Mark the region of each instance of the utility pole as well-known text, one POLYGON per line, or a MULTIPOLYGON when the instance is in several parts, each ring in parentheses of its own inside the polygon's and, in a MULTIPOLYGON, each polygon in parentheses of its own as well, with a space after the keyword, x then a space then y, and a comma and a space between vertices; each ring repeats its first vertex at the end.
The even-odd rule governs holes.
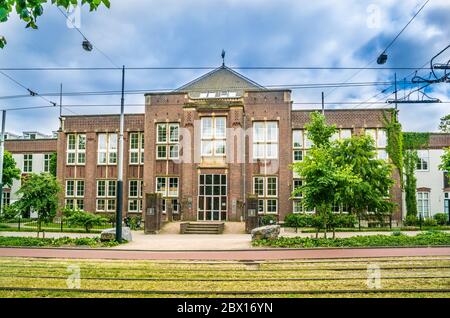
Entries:
POLYGON ((120 243, 122 242, 122 217, 123 195, 123 161, 124 153, 123 155, 124 147, 124 99, 125 77, 125 66, 123 66, 122 71, 122 82, 121 105, 120 122, 119 141, 119 145, 118 149, 119 153, 118 158, 118 171, 117 188, 116 225, 116 241, 120 243))
POLYGON ((324 92, 322 92, 321 96, 322 94, 322 114, 323 116, 325 112, 324 97, 324 92))
POLYGON ((397 80, 396 73, 394 73, 395 89, 395 102, 396 100, 395 106, 395 110, 397 110, 397 99, 398 101, 397 94, 397 80))
POLYGON ((63 92, 63 85, 61 82, 60 87, 60 95, 59 112, 60 128, 62 131, 62 108, 63 92))
POLYGON ((3 172, 4 152, 4 146, 5 132, 6 114, 6 110, 2 110, 2 124, 0 140, 0 213, 3 213, 3 172))

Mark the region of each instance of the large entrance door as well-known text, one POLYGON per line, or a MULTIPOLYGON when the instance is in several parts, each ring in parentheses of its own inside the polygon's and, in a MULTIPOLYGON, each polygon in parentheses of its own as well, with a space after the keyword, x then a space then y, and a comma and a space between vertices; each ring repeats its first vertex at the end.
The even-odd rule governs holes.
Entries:
POLYGON ((198 221, 225 221, 227 217, 227 180, 226 175, 220 174, 201 174, 199 177, 198 216, 198 221))

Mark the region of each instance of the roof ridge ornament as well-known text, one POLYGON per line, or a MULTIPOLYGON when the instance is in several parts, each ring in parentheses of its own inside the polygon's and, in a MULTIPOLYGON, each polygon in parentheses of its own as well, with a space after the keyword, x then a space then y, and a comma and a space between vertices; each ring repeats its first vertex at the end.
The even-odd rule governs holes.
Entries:
POLYGON ((222 51, 221 56, 223 61, 222 66, 223 69, 225 66, 225 57, 226 53, 224 49, 222 49, 222 51))

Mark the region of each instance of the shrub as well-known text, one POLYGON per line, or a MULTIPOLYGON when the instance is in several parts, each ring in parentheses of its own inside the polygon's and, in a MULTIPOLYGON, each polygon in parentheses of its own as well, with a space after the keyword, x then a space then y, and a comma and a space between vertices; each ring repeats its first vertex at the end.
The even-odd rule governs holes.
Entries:
POLYGON ((292 213, 285 216, 285 226, 290 227, 300 228, 301 227, 306 227, 311 226, 312 222, 312 216, 307 214, 294 214, 292 213))
POLYGON ((404 221, 405 225, 408 226, 414 226, 418 225, 419 221, 417 217, 414 215, 407 215, 404 221))
POLYGON ((353 228, 357 224, 357 220, 355 216, 350 214, 340 214, 336 216, 336 222, 335 220, 336 227, 347 228, 353 228))
POLYGON ((395 231, 393 231, 392 234, 394 236, 399 236, 404 235, 401 231, 397 230, 395 231))
POLYGON ((0 216, 0 220, 5 221, 14 221, 18 218, 20 214, 20 210, 18 206, 18 205, 13 203, 12 205, 6 206, 3 207, 3 210, 0 216))
POLYGON ((431 218, 426 218, 428 219, 424 219, 422 224, 425 226, 437 226, 437 221, 435 219, 431 218))
POLYGON ((274 215, 265 215, 261 217, 260 216, 260 221, 262 225, 267 225, 276 224, 277 222, 277 217, 274 215))
POLYGON ((126 226, 130 227, 131 230, 135 230, 140 229, 142 220, 142 218, 139 214, 139 216, 133 216, 125 218, 125 222, 126 226))
POLYGON ((341 238, 331 239, 323 238, 281 237, 275 240, 262 240, 252 241, 254 246, 284 247, 291 248, 333 247, 362 247, 366 246, 373 247, 396 246, 441 246, 450 244, 450 233, 435 231, 429 231, 415 236, 399 235, 384 235, 358 236, 347 238, 341 238))
POLYGON ((82 211, 74 211, 73 213, 67 220, 70 226, 75 225, 81 226, 85 228, 86 232, 89 232, 92 227, 102 225, 106 223, 107 221, 108 220, 100 216, 90 213, 82 211))
POLYGON ((444 213, 438 213, 434 215, 434 220, 436 220, 437 224, 440 225, 446 225, 448 221, 448 216, 444 213))

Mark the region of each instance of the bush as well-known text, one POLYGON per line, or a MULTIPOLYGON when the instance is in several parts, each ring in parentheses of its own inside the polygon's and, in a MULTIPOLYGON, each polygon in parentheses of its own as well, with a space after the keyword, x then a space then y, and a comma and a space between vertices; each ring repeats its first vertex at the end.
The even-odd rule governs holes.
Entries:
POLYGON ((107 219, 103 218, 103 217, 86 212, 82 211, 74 211, 71 216, 67 218, 67 220, 70 226, 77 225, 85 228, 86 232, 89 232, 94 226, 98 226, 106 224, 107 220, 107 219))
POLYGON ((428 219, 424 219, 422 225, 425 226, 437 226, 437 221, 435 219, 431 218, 426 218, 428 219))
POLYGON ((124 221, 125 221, 126 226, 130 227, 131 230, 136 230, 141 228, 142 218, 140 215, 138 216, 134 216, 126 217, 124 221))
POLYGON ((434 220, 436 220, 437 224, 440 225, 446 225, 448 222, 448 216, 444 213, 438 213, 434 215, 434 220))
POLYGON ((354 215, 348 214, 338 214, 340 215, 336 215, 336 218, 335 223, 336 227, 347 228, 354 228, 357 223, 357 219, 354 215))
POLYGON ((12 204, 8 206, 4 206, 3 209, 2 213, 0 216, 0 220, 5 222, 9 221, 13 221, 13 222, 19 217, 20 213, 20 211, 18 205, 13 203, 14 204, 12 204))
POLYGON ((42 247, 49 247, 72 246, 79 246, 102 247, 109 247, 116 246, 119 244, 115 241, 107 242, 101 242, 99 238, 77 238, 75 239, 67 237, 57 238, 46 238, 24 237, 0 237, 0 246, 11 246, 42 247))
POLYGON ((276 216, 274 215, 265 215, 261 217, 260 218, 260 223, 263 225, 267 225, 276 224, 277 222, 278 221, 276 216))
POLYGON ((443 246, 450 245, 450 233, 435 231, 429 231, 415 236, 399 235, 384 235, 362 236, 358 236, 347 238, 338 238, 334 239, 324 238, 281 237, 275 240, 259 240, 251 242, 255 246, 281 247, 292 248, 302 248, 325 247, 379 247, 402 246, 443 246))
POLYGON ((291 214, 286 215, 285 219, 285 223, 284 223, 286 227, 295 227, 293 228, 307 227, 311 226, 312 222, 312 216, 307 214, 295 214, 291 213, 291 214))
POLYGON ((417 216, 413 215, 407 215, 404 221, 405 225, 408 226, 417 226, 419 224, 419 220, 418 220, 417 216))

